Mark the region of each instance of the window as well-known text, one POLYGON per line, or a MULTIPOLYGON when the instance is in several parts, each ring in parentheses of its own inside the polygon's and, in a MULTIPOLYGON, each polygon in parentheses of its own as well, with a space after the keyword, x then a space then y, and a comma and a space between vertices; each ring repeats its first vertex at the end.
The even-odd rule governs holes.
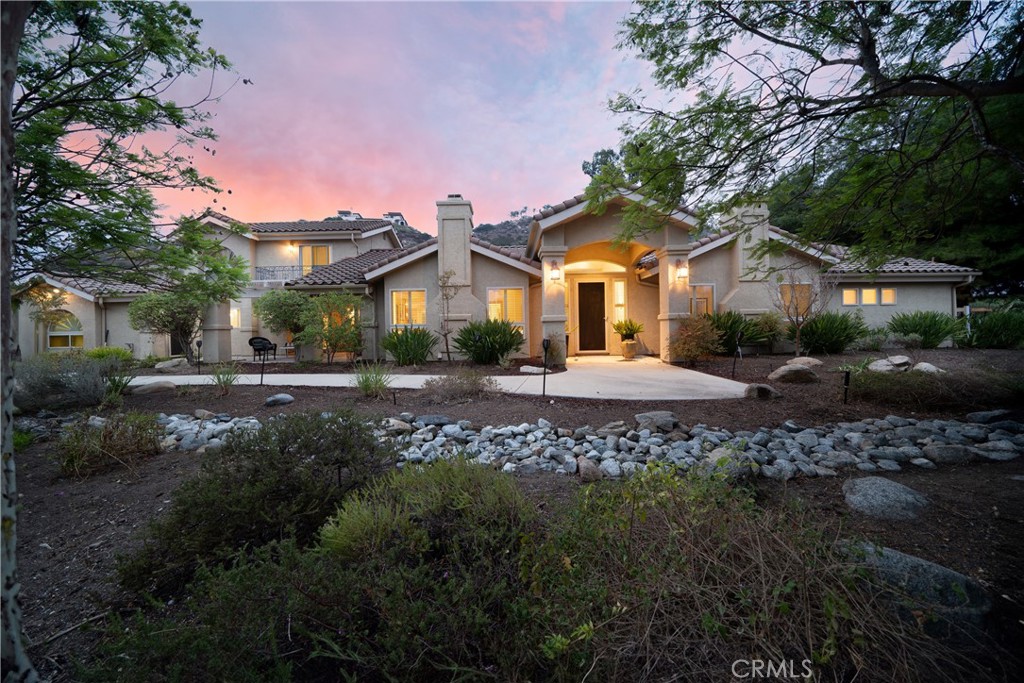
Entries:
POLYGON ((47 343, 47 348, 58 350, 84 348, 84 337, 82 325, 78 318, 66 311, 62 311, 60 319, 50 324, 48 328, 47 343))
POLYGON ((780 284, 780 295, 783 306, 784 315, 788 318, 802 318, 810 314, 811 302, 811 284, 780 284))
POLYGON ((496 320, 506 320, 515 324, 522 330, 524 323, 523 288, 504 288, 502 289, 488 289, 488 318, 496 320))
POLYGON ((878 290, 874 288, 861 288, 861 305, 878 305, 878 290))
POLYGON ((391 323, 393 328, 404 327, 426 327, 426 295, 425 290, 393 290, 391 294, 391 323))
POLYGON ((858 304, 858 293, 856 288, 844 288, 842 291, 842 305, 847 306, 854 306, 858 304))
POLYGON ((330 261, 330 248, 326 245, 307 245, 299 247, 301 267, 303 276, 307 274, 315 268, 323 266, 329 265, 330 261))
POLYGON ((241 328, 241 309, 233 306, 230 310, 230 324, 232 328, 241 328))
POLYGON ((613 323, 621 322, 626 319, 626 310, 625 306, 626 300, 626 289, 624 280, 618 279, 613 281, 613 323))
POLYGON ((713 311, 715 306, 714 297, 714 288, 710 285, 693 285, 691 288, 691 313, 694 317, 708 314, 713 311))
POLYGON ((881 305, 896 305, 896 288, 881 288, 881 305))

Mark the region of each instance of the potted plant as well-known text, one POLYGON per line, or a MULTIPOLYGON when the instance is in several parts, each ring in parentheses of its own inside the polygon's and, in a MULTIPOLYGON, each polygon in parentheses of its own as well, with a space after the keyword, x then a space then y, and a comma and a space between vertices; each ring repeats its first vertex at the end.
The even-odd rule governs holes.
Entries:
POLYGON ((636 335, 643 332, 643 325, 639 322, 628 318, 613 324, 613 330, 620 335, 623 341, 634 340, 636 335))
POLYGON ((635 340, 635 336, 643 331, 643 325, 639 322, 627 318, 627 319, 613 323, 613 330, 621 336, 621 347, 624 360, 630 360, 635 359, 637 343, 635 340))

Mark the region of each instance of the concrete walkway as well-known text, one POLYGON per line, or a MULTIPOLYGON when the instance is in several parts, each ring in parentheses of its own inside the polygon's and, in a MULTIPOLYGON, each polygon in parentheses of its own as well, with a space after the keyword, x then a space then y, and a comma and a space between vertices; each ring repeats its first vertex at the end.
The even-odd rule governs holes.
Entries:
MULTIPOLYGON (((569 358, 566 372, 548 375, 546 379, 546 394, 550 396, 628 400, 685 400, 743 398, 746 384, 662 363, 659 359, 646 357, 627 362, 617 355, 569 358)), ((295 386, 354 387, 356 378, 354 374, 296 374, 264 374, 264 386, 295 386)), ((544 378, 539 375, 493 376, 500 389, 506 392, 529 395, 541 395, 544 378)), ((200 385, 214 383, 210 374, 197 375, 160 375, 135 377, 132 386, 158 381, 169 381, 178 385, 200 385)), ((395 375, 391 379, 391 387, 398 389, 420 389, 425 381, 436 375, 395 375)), ((259 374, 242 374, 237 381, 238 385, 259 385, 259 374)))

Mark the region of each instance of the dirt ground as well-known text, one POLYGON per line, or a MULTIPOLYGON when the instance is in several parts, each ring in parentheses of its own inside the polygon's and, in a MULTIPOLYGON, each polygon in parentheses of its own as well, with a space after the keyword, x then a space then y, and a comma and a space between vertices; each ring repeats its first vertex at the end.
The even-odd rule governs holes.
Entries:
MULTIPOLYGON (((115 584, 115 556, 131 550, 145 524, 167 506, 177 485, 196 471, 199 459, 192 453, 169 452, 148 460, 133 471, 108 472, 81 481, 62 477, 53 461, 55 443, 42 442, 17 454, 21 503, 19 562, 26 631, 33 644, 31 654, 44 674, 58 680, 71 680, 72 661, 84 658, 95 641, 95 629, 131 605, 115 584)), ((842 482, 860 473, 844 471, 835 479, 795 479, 784 485, 764 480, 757 482, 757 494, 765 505, 781 505, 798 498, 818 521, 842 537, 858 535, 972 575, 990 590, 994 602, 993 631, 1006 651, 1024 651, 1024 460, 941 468, 936 471, 909 470, 885 475, 923 492, 933 503, 913 524, 880 522, 849 512, 842 500, 842 482)), ((857 400, 842 404, 842 373, 825 372, 820 385, 783 388, 783 398, 770 401, 736 400, 664 402, 558 399, 497 394, 472 403, 432 405, 418 391, 400 390, 387 401, 368 401, 350 389, 258 387, 235 387, 228 396, 217 396, 214 387, 184 388, 177 393, 127 397, 124 409, 169 413, 207 410, 260 417, 301 410, 349 409, 366 416, 442 413, 480 426, 532 422, 543 416, 559 426, 600 425, 648 410, 673 410, 685 424, 703 423, 735 430, 778 425, 789 418, 807 426, 889 415, 962 418, 972 405, 968 396, 961 411, 920 406, 914 411, 857 400), (295 402, 284 407, 264 408, 265 397, 283 390, 295 396, 295 402)), ((920 351, 917 357, 952 371, 978 368, 1021 375, 1024 352, 920 351)), ((577 480, 551 475, 518 477, 521 487, 544 514, 554 514, 578 488, 577 480)), ((736 379, 747 382, 761 381, 788 358, 763 355, 737 363, 736 379)), ((733 360, 723 358, 695 368, 730 377, 733 360)), ((862 359, 862 354, 826 359, 825 370, 862 359)), ((1014 681, 1023 670, 1007 653, 1005 679, 1014 681)), ((1024 421, 1024 406, 1016 405, 1010 417, 1024 421)))

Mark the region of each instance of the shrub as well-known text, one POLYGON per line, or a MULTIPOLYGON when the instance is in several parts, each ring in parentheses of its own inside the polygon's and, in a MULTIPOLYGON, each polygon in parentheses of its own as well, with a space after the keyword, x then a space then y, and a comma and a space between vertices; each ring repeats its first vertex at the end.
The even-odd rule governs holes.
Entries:
POLYGON ((212 378, 214 385, 218 387, 221 396, 226 396, 230 393, 231 387, 237 383, 241 373, 238 365, 232 362, 228 364, 222 364, 215 367, 212 374, 212 378))
POLYGON ((91 426, 85 421, 79 422, 66 429, 61 438, 57 450, 60 469, 65 476, 84 477, 120 467, 132 469, 141 458, 159 453, 162 431, 154 415, 134 412, 117 414, 107 419, 102 427, 91 426))
POLYGON ((772 311, 761 314, 753 320, 753 339, 758 340, 754 343, 763 343, 768 347, 769 351, 773 350, 775 345, 784 337, 785 329, 781 315, 777 312, 772 311))
POLYGON ((164 595, 178 593, 191 578, 200 563, 224 563, 238 550, 255 548, 277 539, 294 538, 301 547, 311 543, 323 522, 334 512, 346 494, 390 468, 392 452, 375 437, 371 427, 347 413, 295 413, 270 420, 262 428, 238 432, 220 449, 207 453, 198 476, 184 482, 174 495, 169 512, 149 525, 144 544, 135 555, 120 559, 118 570, 122 583, 129 589, 164 595))
MULTIPOLYGON (((824 311, 806 322, 800 330, 800 340, 803 352, 811 354, 818 353, 841 354, 859 338, 866 334, 867 328, 860 313, 824 311)), ((796 337, 795 326, 790 325, 787 335, 793 341, 796 337)))
POLYGON ((881 351, 886 343, 890 338, 886 327, 871 328, 851 345, 852 348, 859 351, 871 351, 876 352, 881 351))
POLYGON ((957 332, 959 328, 958 322, 951 315, 934 311, 916 311, 911 313, 898 313, 892 316, 888 324, 888 329, 896 335, 908 335, 915 334, 921 336, 921 348, 928 349, 935 349, 943 342, 953 337, 957 332))
POLYGON ((104 658, 91 673, 92 680, 148 680, 158 671, 168 680, 364 680, 373 681, 528 680, 517 671, 539 638, 522 599, 526 595, 519 571, 519 549, 525 537, 537 530, 535 508, 520 496, 513 479, 487 468, 459 462, 438 462, 429 467, 393 473, 346 500, 322 531, 322 548, 302 550, 291 541, 267 546, 228 569, 205 573, 182 608, 190 612, 186 620, 136 619, 125 636, 125 624, 115 624, 103 649, 104 658))
POLYGON ((707 314, 707 318, 718 332, 724 353, 731 355, 735 354, 737 350, 737 334, 743 334, 739 345, 752 345, 766 342, 766 338, 763 334, 762 329, 756 322, 735 311, 726 311, 724 312, 707 314))
POLYGON ((34 435, 30 432, 15 429, 12 436, 13 442, 13 448, 15 452, 24 450, 32 444, 34 440, 34 435))
POLYGON ((94 348, 84 352, 85 357, 100 360, 106 360, 108 359, 117 361, 122 367, 126 367, 130 365, 135 361, 131 351, 125 348, 119 347, 110 347, 106 346, 94 348))
POLYGON ((24 410, 35 410, 45 408, 81 407, 98 405, 102 403, 107 393, 105 378, 111 369, 113 361, 88 358, 79 352, 40 353, 15 364, 15 403, 24 410))
POLYGON ((423 390, 430 403, 462 403, 483 397, 487 391, 496 391, 498 386, 494 379, 479 371, 463 368, 450 375, 430 378, 423 383, 423 390))
POLYGON ((1014 349, 1024 348, 1024 311, 1005 310, 992 312, 985 315, 971 317, 971 332, 969 337, 965 340, 966 344, 979 348, 1014 349))
POLYGON ((398 366, 419 365, 426 363, 438 342, 438 338, 428 330, 420 328, 409 328, 405 329, 394 329, 381 340, 381 346, 391 355, 398 366))
POLYGON ((523 334, 513 323, 503 320, 472 321, 460 329, 455 336, 453 345, 472 362, 482 365, 495 365, 503 358, 520 350, 524 342, 523 334))
POLYGON ((128 371, 124 369, 117 369, 106 374, 105 379, 106 389, 103 402, 105 405, 116 406, 120 406, 123 401, 123 395, 134 376, 128 371))
POLYGON ((386 398, 392 379, 392 375, 384 365, 373 363, 362 363, 356 369, 356 388, 366 397, 378 399, 386 398))
POLYGON ((362 352, 363 345, 360 312, 362 301, 360 297, 349 292, 338 292, 330 291, 309 298, 300 316, 303 330, 294 336, 295 342, 320 347, 326 352, 327 364, 333 364, 334 357, 339 352, 349 353, 355 356, 362 352))
POLYGON ((714 326, 709 318, 701 316, 683 319, 676 331, 671 337, 669 350, 673 358, 677 358, 692 364, 698 360, 702 360, 723 352, 723 348, 718 330, 714 326))

